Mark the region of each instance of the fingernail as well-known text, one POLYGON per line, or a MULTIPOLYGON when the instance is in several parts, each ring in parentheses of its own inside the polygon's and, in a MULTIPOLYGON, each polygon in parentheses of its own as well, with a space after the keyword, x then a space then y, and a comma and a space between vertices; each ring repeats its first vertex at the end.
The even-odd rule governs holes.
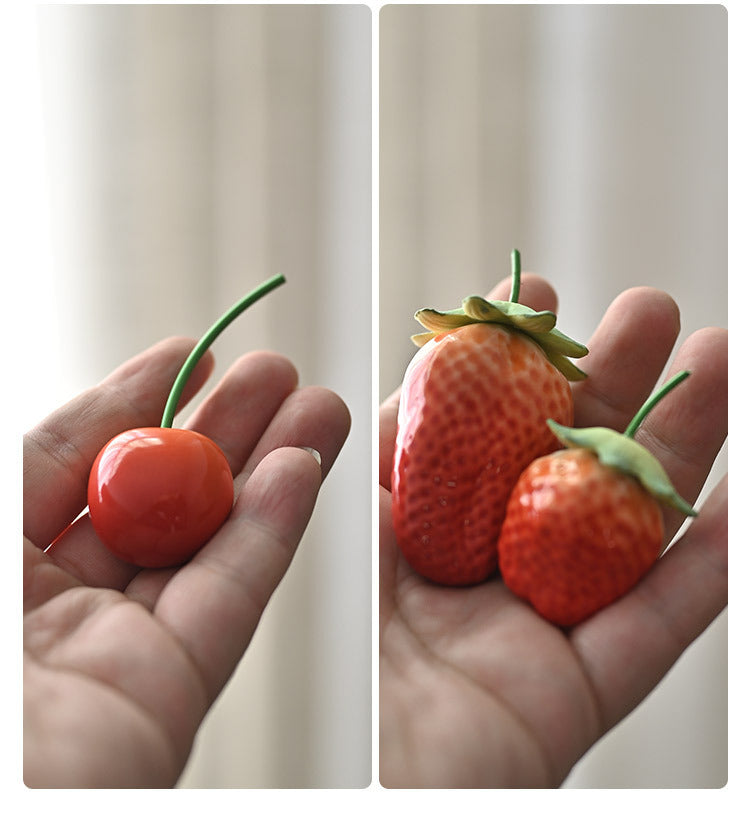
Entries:
POLYGON ((321 456, 319 452, 314 448, 305 446, 301 446, 301 449, 310 453, 320 466, 321 464, 321 456))

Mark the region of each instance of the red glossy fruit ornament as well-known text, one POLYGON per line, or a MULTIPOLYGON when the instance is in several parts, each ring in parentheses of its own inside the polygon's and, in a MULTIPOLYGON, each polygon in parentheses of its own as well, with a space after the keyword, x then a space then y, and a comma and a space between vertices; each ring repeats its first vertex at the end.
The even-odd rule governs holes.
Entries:
POLYGON ((207 331, 183 364, 168 397, 160 427, 133 428, 114 437, 100 451, 92 467, 88 484, 88 502, 91 521, 98 536, 107 548, 121 559, 141 567, 163 568, 181 564, 191 557, 217 530, 228 516, 233 504, 233 476, 223 452, 211 439, 194 431, 172 427, 178 400, 193 369, 215 339, 234 319, 257 300, 285 281, 283 275, 277 275, 257 287, 233 306, 207 331))
POLYGON ((556 329, 556 315, 550 311, 537 311, 518 303, 521 279, 520 254, 514 249, 511 256, 513 282, 510 301, 490 301, 474 295, 465 299, 461 308, 443 312, 422 308, 414 316, 427 331, 411 338, 420 348, 408 366, 402 383, 392 475, 392 513, 395 533, 404 558, 417 573, 434 582, 450 586, 464 586, 484 581, 497 569, 496 545, 508 497, 521 472, 533 459, 556 449, 560 444, 547 427, 546 418, 572 425, 573 401, 569 382, 585 376, 568 358, 584 356, 589 350, 556 329))
POLYGON ((697 513, 676 491, 663 467, 653 455, 633 438, 643 419, 666 394, 690 375, 684 370, 651 395, 622 434, 605 427, 570 428, 548 420, 549 428, 566 448, 534 460, 520 476, 511 495, 498 543, 499 564, 505 585, 519 597, 528 601, 543 618, 562 627, 574 626, 627 593, 657 561, 662 547, 664 528, 659 501, 691 517, 697 513))

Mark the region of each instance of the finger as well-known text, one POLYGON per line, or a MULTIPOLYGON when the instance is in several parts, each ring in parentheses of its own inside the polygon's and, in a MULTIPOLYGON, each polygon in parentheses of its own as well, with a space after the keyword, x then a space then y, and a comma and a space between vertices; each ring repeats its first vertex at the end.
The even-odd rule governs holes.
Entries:
MULTIPOLYGON (((670 378, 683 370, 689 370, 692 374, 656 405, 634 437, 659 459, 679 494, 691 504, 695 501, 727 436, 728 424, 728 332, 720 328, 706 328, 691 334, 680 348, 668 372, 670 378)), ((665 510, 665 540, 670 541, 685 517, 675 510, 665 510)))
MULTIPOLYGON (((235 479, 235 491, 239 494, 256 468, 267 455, 280 448, 292 448, 313 449, 320 455, 321 475, 324 479, 336 458, 346 438, 350 424, 349 412, 342 400, 328 389, 317 387, 308 387, 294 391, 284 402, 253 451, 244 469, 235 479)), ((126 594, 151 608, 156 604, 160 594, 169 582, 172 573, 168 570, 145 570, 136 574, 125 590, 126 594)))
MULTIPOLYGON (((195 343, 192 339, 175 337, 161 342, 125 363, 101 382, 52 414, 24 436, 24 534, 43 550, 86 506, 86 489, 90 468, 98 452, 109 439, 128 428, 158 424, 171 386, 181 366, 195 343)), ((192 397, 206 380, 213 366, 213 358, 206 353, 195 369, 180 400, 181 407, 192 397)))
POLYGON ((58 594, 69 589, 81 585, 76 579, 51 562, 48 556, 24 537, 23 542, 23 607, 25 613, 42 605, 58 594))
POLYGON ((257 351, 243 356, 236 361, 217 386, 196 411, 186 426, 213 439, 225 453, 235 476, 241 471, 252 451, 284 400, 296 387, 298 378, 296 370, 289 360, 282 356, 271 352, 257 351))
MULTIPOLYGON (((330 469, 346 438, 350 421, 348 409, 338 396, 325 388, 301 388, 289 396, 291 401, 278 410, 253 453, 252 459, 235 479, 235 494, 239 492, 259 460, 274 448, 291 446, 315 448, 321 456, 324 477, 330 469)), ((76 520, 50 548, 48 553, 55 563, 88 586, 105 587, 122 591, 148 605, 153 605, 171 573, 164 570, 143 570, 116 557, 101 544, 87 514, 76 520)), ((241 431, 230 424, 233 420, 231 402, 233 395, 224 388, 225 403, 230 411, 225 417, 230 426, 223 436, 234 442, 235 453, 241 442, 241 431)), ((258 378, 256 371, 262 376, 278 365, 273 358, 268 365, 262 358, 259 364, 250 360, 251 377, 258 378)), ((223 421, 218 411, 214 411, 217 420, 201 419, 199 427, 223 429, 223 421)), ((284 385, 276 387, 273 402, 277 401, 276 394, 283 395, 284 385)), ((267 403, 257 402, 259 410, 267 409, 267 403)), ((253 431, 253 416, 248 416, 250 424, 249 433, 253 431)), ((240 389, 234 388, 239 395, 244 385, 238 381, 240 389)), ((255 425, 265 421, 261 416, 255 425)), ((287 384, 292 376, 287 372, 287 384)))
MULTIPOLYGON (((390 480, 395 440, 397 433, 397 417, 400 391, 396 389, 381 405, 379 413, 379 484, 390 491, 390 480)), ((522 273, 518 302, 538 311, 548 310, 557 312, 557 296, 553 288, 544 278, 532 273, 522 273)), ((507 276, 487 294, 487 298, 503 300, 510 297, 512 278, 507 276)))
MULTIPOLYGON (((264 352, 255 352, 242 357, 232 366, 206 400, 199 407, 186 426, 211 437, 226 453, 234 474, 240 471, 249 453, 282 401, 296 385, 297 375, 293 365, 282 356, 264 352)), ((55 563, 88 586, 124 590, 140 571, 138 567, 120 560, 102 545, 93 528, 87 514, 76 520, 50 548, 48 553, 55 563)))
POLYGON ((391 476, 395 443, 397 432, 397 422, 400 394, 400 387, 390 395, 381 405, 379 411, 379 485, 390 492, 391 488, 391 476))
MULTIPOLYGON (((548 310, 557 313, 558 299, 555 290, 543 277, 533 273, 521 272, 520 287, 518 302, 538 311, 548 310)), ((498 283, 486 296, 491 299, 504 300, 509 299, 512 287, 512 277, 508 276, 498 283)))
POLYGON ((636 287, 621 293, 610 305, 589 342, 589 354, 578 361, 576 365, 586 372, 588 377, 573 386, 576 427, 603 426, 622 431, 653 389, 673 348, 680 329, 679 310, 673 299, 666 293, 649 287, 636 287))
POLYGON ((727 477, 712 492, 699 516, 686 533, 631 592, 573 630, 571 637, 597 693, 603 720, 602 730, 606 731, 633 709, 653 688, 687 647, 711 622, 727 604, 727 477))
POLYGON ((395 609, 395 592, 398 579, 399 566, 404 560, 400 554, 393 527, 392 502, 390 491, 380 487, 379 494, 379 610, 381 649, 383 645, 383 634, 387 623, 393 616, 395 609))
POLYGON ((309 386, 297 389, 286 398, 252 451, 242 471, 236 478, 236 489, 241 488, 264 457, 277 448, 287 447, 312 448, 320 454, 323 478, 327 475, 349 432, 351 419, 348 409, 339 396, 324 387, 309 386))
POLYGON ((101 541, 94 530, 89 514, 87 512, 75 520, 50 546, 45 554, 54 564, 81 583, 89 587, 106 588, 122 591, 139 571, 139 567, 121 560, 108 550, 101 541))
POLYGON ((248 644, 270 597, 287 569, 312 512, 321 481, 321 467, 311 454, 298 448, 280 448, 267 455, 257 466, 243 488, 228 521, 196 557, 179 571, 165 587, 154 608, 154 613, 181 642, 200 671, 210 697, 214 699, 232 673, 248 644))

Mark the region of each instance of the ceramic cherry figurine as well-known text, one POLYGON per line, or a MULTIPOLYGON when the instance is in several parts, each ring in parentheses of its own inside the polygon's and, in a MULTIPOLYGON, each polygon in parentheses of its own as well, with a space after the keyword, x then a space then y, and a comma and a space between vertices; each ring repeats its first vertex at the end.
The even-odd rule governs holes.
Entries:
POLYGON ((99 538, 110 551, 121 559, 141 567, 159 568, 179 565, 191 557, 222 525, 233 505, 233 476, 224 453, 211 439, 197 432, 172 426, 178 401, 190 374, 218 335, 248 307, 285 281, 284 275, 276 275, 258 286, 229 309, 204 335, 187 358, 176 378, 167 400, 160 426, 132 428, 114 437, 101 449, 91 469, 88 485, 88 503, 91 522, 99 538))

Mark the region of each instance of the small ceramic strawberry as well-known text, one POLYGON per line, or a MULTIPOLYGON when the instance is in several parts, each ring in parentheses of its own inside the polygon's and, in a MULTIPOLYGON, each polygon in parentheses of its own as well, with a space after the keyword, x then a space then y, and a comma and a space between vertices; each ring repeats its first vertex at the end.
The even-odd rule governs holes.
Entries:
POLYGON ((392 510, 396 536, 406 560, 420 575, 449 586, 479 583, 496 570, 496 545, 508 495, 521 472, 534 458, 561 446, 547 428, 546 419, 551 417, 564 424, 572 424, 573 408, 569 381, 585 377, 568 358, 586 355, 587 349, 555 329, 556 317, 551 311, 537 312, 517 302, 520 286, 520 262, 517 250, 512 255, 513 287, 510 301, 491 301, 475 296, 465 299, 461 308, 446 313, 424 308, 414 316, 428 331, 412 338, 420 347, 405 373, 400 400, 392 482, 392 510))
POLYGON ((661 398, 690 374, 686 371, 675 376, 645 403, 623 434, 604 427, 573 429, 549 421, 550 430, 567 448, 534 460, 522 474, 511 493, 498 544, 499 564, 504 583, 518 596, 527 600, 547 620, 564 627, 575 625, 628 592, 643 576, 660 556, 664 531, 660 501, 692 517, 697 513, 677 494, 661 464, 646 449, 632 438, 644 418, 661 398))

